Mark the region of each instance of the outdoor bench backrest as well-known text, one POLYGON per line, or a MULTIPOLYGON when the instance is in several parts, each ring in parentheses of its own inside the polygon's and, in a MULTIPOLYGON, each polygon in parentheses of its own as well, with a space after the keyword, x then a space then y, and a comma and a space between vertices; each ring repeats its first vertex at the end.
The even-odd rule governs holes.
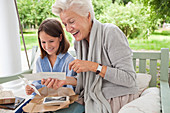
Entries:
POLYGON ((155 87, 157 82, 157 74, 159 71, 159 69, 157 65, 158 64, 160 63, 160 80, 167 81, 168 81, 168 70, 169 62, 168 64, 169 58, 169 49, 165 48, 163 50, 162 48, 160 52, 133 52, 133 64, 136 71, 137 65, 136 67, 137 58, 139 61, 139 73, 146 73, 147 67, 148 69, 147 64, 149 63, 145 61, 150 60, 149 67, 149 74, 152 75, 152 78, 149 86, 151 87, 155 87))
POLYGON ((161 112, 164 113, 170 113, 170 90, 168 81, 169 75, 168 76, 169 59, 169 49, 167 48, 162 48, 160 52, 133 52, 133 62, 134 68, 136 71, 137 67, 139 68, 139 73, 146 73, 147 68, 148 68, 146 64, 148 64, 147 60, 150 60, 149 73, 152 77, 151 81, 149 85, 151 87, 156 87, 157 80, 159 80, 157 74, 160 70, 160 88, 161 104, 161 112), (139 67, 136 65, 137 63, 137 58, 139 61, 139 67), (160 62, 160 69, 158 68, 157 64, 159 64, 160 62))

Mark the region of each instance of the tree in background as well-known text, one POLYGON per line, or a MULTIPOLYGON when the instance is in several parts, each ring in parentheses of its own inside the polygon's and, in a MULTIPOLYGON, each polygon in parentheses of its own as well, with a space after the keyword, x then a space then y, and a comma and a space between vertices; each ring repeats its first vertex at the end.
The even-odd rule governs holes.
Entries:
POLYGON ((133 0, 104 0, 106 1, 98 0, 93 0, 93 4, 96 18, 102 22, 103 23, 112 23, 118 26, 125 34, 128 38, 147 38, 149 33, 151 33, 158 28, 158 24, 160 24, 162 20, 163 21, 169 22, 170 16, 169 17, 170 9, 170 2, 167 0, 137 0, 139 1, 133 0))
POLYGON ((53 3, 53 1, 51 0, 17 0, 18 9, 22 25, 23 25, 23 28, 37 28, 43 20, 47 18, 48 17, 54 17, 54 16, 51 11, 51 7, 53 3))
POLYGON ((123 4, 122 3, 125 5, 129 2, 133 2, 135 0, 112 0, 112 3, 116 3, 114 2, 121 4, 119 3, 123 4))
MULTIPOLYGON (((149 29, 151 33, 152 32, 157 28, 158 24, 161 19, 164 20, 166 19, 166 21, 170 19, 169 15, 170 11, 169 1, 163 0, 137 0, 139 1, 133 0, 92 0, 93 5, 96 19, 103 23, 112 23, 118 26, 125 34, 128 38, 147 38, 147 34, 149 29)), ((51 9, 52 4, 56 1, 54 0, 17 0, 18 8, 22 25, 23 25, 23 28, 34 28, 36 29, 44 19, 51 17, 56 17, 56 16, 52 14, 51 9)), ((69 33, 67 35, 70 37, 69 33)), ((71 40, 71 38, 68 39, 71 40)))
POLYGON ((150 12, 151 17, 150 17, 154 22, 155 18, 156 20, 161 19, 162 19, 163 22, 170 22, 170 1, 168 0, 138 0, 145 5, 149 10, 150 8, 151 14, 150 12))
POLYGON ((156 27, 157 24, 152 24, 152 23, 149 19, 150 16, 149 11, 150 10, 145 9, 145 7, 141 4, 137 2, 134 3, 130 2, 128 4, 124 5, 125 4, 121 2, 117 0, 116 0, 114 4, 109 0, 104 1, 100 0, 93 0, 93 4, 96 18, 101 22, 104 23, 112 23, 116 25, 124 32, 128 39, 129 38, 147 38, 148 34, 147 36, 148 29, 153 29, 151 28, 156 27))
MULTIPOLYGON (((52 10, 52 4, 56 1, 54 0, 17 0, 18 9, 20 17, 21 22, 23 29, 37 29, 38 27, 41 23, 41 22, 47 18, 59 18, 52 14, 51 8, 52 10)), ((65 32, 69 41, 72 42, 72 38, 70 33, 65 32)))

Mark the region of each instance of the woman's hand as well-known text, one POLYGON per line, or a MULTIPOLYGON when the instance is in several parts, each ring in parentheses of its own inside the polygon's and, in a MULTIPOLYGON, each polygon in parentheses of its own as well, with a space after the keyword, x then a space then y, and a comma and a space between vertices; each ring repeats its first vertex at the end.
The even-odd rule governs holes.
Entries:
MULTIPOLYGON (((28 85, 26 85, 25 90, 26 90, 26 94, 29 95, 31 95, 34 91, 35 90, 28 85)), ((31 84, 31 85, 35 86, 32 84, 31 84)))
POLYGON ((72 69, 77 73, 85 72, 90 71, 96 72, 96 70, 98 65, 99 64, 94 62, 82 60, 77 59, 73 61, 69 64, 69 69, 71 70, 72 69))
POLYGON ((56 78, 49 78, 47 79, 42 79, 41 82, 42 85, 46 85, 48 88, 57 89, 63 86, 64 85, 66 85, 66 80, 60 80, 56 78))
MULTIPOLYGON (((72 61, 69 65, 69 69, 71 70, 72 69, 77 73, 85 72, 89 71, 96 72, 97 70, 97 68, 99 64, 95 62, 88 61, 76 59, 77 60, 72 61)), ((101 72, 100 71, 99 75, 104 78, 105 77, 106 69, 107 71, 107 66, 104 66, 103 64, 101 72)))

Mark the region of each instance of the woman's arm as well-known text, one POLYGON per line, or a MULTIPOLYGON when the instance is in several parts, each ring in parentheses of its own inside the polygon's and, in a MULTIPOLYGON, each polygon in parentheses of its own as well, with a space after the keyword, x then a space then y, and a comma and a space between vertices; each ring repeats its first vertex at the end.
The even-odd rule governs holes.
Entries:
POLYGON ((74 77, 66 77, 66 84, 64 85, 69 85, 76 86, 77 84, 77 79, 74 77))
POLYGON ((120 85, 127 87, 131 87, 135 86, 136 73, 135 73, 133 65, 132 56, 132 52, 130 48, 126 37, 124 34, 118 27, 114 26, 109 26, 106 31, 107 32, 105 35, 106 38, 105 39, 103 42, 104 48, 107 52, 107 53, 110 63, 107 67, 107 68, 104 79, 105 79, 110 82, 115 84, 120 85))
MULTIPOLYGON (((69 69, 71 70, 72 69, 77 73, 91 71, 96 73, 97 69, 97 68, 99 64, 95 62, 82 60, 77 59, 73 61, 69 64, 69 69)), ((104 77, 107 69, 107 67, 103 65, 102 68, 101 72, 98 74, 102 77, 104 77)))

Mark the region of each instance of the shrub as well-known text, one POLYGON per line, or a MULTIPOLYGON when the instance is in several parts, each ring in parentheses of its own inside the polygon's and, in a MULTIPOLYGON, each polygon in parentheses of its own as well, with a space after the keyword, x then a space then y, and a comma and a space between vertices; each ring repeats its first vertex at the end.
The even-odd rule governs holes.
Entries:
MULTIPOLYGON (((146 9, 142 4, 136 3, 135 4, 130 2, 126 5, 122 4, 119 4, 115 2, 114 4, 110 3, 110 5, 105 4, 100 1, 98 5, 97 3, 97 6, 93 4, 95 8, 94 7, 96 14, 96 18, 103 23, 112 23, 116 25, 124 32, 128 39, 129 38, 139 38, 139 37, 143 38, 147 38, 148 29, 151 32, 155 29, 157 24, 154 24, 154 23, 150 21, 150 18, 149 9, 146 9), (101 10, 98 10, 99 9, 101 10)), ((93 3, 95 3, 94 1, 93 3)))
POLYGON ((17 0, 18 9, 20 17, 21 23, 24 29, 25 28, 38 28, 38 27, 42 21, 48 17, 54 17, 54 16, 51 11, 52 1, 50 0, 42 0, 44 1, 38 0, 17 0))

